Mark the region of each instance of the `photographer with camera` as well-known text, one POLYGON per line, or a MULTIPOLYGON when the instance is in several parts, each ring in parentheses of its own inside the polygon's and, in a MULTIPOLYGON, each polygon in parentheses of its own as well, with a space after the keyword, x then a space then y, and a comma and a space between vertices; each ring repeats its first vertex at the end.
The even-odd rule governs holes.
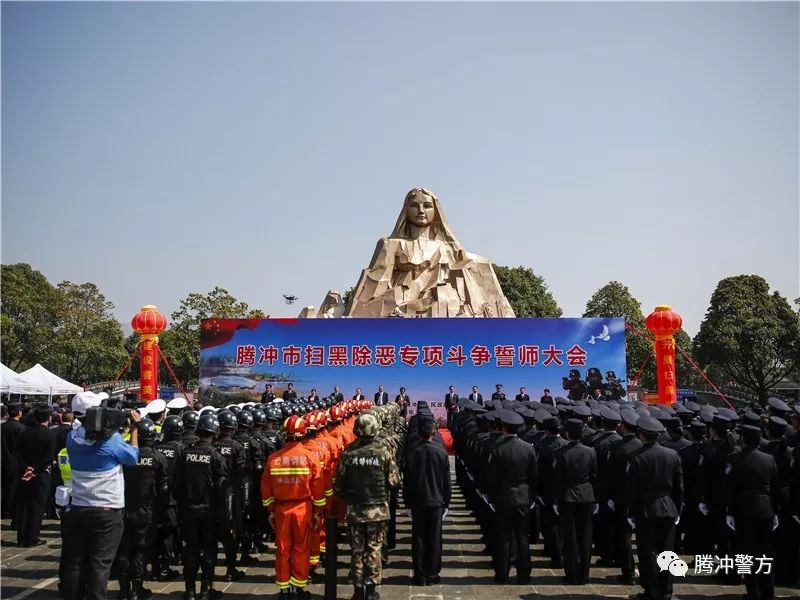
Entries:
POLYGON ((125 488, 122 466, 132 466, 138 463, 139 457, 137 424, 141 416, 135 411, 125 412, 112 408, 96 406, 96 396, 91 392, 84 392, 75 396, 90 395, 85 404, 89 407, 79 425, 68 435, 67 442, 72 478, 72 501, 65 509, 62 521, 62 557, 63 571, 61 589, 64 600, 96 600, 105 599, 108 580, 112 563, 123 533, 123 509, 125 505, 125 488), (120 429, 127 426, 130 420, 130 444, 123 440, 120 429))

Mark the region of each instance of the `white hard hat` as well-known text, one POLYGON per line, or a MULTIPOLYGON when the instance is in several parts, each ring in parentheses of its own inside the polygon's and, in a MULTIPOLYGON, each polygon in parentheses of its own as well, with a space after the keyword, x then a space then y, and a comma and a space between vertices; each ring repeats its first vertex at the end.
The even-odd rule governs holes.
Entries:
POLYGON ((87 390, 79 393, 74 396, 72 400, 72 409, 74 413, 84 415, 89 408, 99 406, 103 399, 107 398, 107 393, 102 399, 99 395, 87 390))
POLYGON ((162 398, 157 398, 147 403, 147 414, 157 414, 165 411, 166 407, 166 403, 162 398))
POLYGON ((169 401, 165 406, 169 409, 182 409, 188 407, 188 401, 182 396, 176 397, 169 401))

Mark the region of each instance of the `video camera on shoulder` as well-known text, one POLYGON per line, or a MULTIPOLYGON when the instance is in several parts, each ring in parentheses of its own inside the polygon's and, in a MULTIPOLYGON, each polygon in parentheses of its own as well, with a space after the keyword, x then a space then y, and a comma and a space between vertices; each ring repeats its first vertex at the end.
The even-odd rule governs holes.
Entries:
POLYGON ((113 408, 100 406, 89 408, 81 422, 86 431, 86 436, 88 439, 99 440, 105 439, 126 426, 128 421, 128 416, 124 411, 113 408))

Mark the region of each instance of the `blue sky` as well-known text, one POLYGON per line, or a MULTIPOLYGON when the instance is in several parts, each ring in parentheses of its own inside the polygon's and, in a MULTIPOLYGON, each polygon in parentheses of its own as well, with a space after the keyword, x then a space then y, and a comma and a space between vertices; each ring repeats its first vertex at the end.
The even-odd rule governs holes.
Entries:
POLYGON ((592 292, 613 278, 626 283, 648 313, 657 303, 672 303, 694 335, 719 278, 740 273, 759 273, 791 300, 798 295, 798 71, 798 4, 649 3, 592 4, 300 4, 2 3, 2 262, 29 262, 52 280, 94 281, 116 306, 120 320, 126 323, 142 303, 155 303, 168 315, 190 291, 206 292, 218 285, 275 316, 295 316, 303 304, 319 305, 327 289, 351 287, 370 258, 378 238, 390 232, 408 188, 425 185, 438 193, 449 221, 465 247, 500 264, 530 266, 544 277, 567 316, 579 316, 592 292), (283 304, 283 292, 301 297, 293 308, 283 304))

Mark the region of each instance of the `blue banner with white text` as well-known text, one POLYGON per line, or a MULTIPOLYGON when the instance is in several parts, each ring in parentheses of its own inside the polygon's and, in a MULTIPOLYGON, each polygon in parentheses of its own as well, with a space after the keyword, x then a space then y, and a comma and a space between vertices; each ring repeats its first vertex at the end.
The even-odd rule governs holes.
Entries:
POLYGON ((318 397, 330 396, 336 386, 348 400, 358 391, 371 401, 381 385, 393 402, 403 386, 413 406, 420 400, 428 401, 437 414, 442 414, 445 395, 452 384, 461 398, 471 395, 474 386, 487 402, 500 383, 507 398, 513 401, 523 388, 531 400, 538 400, 547 388, 552 396, 566 395, 561 384, 573 368, 584 378, 588 369, 596 366, 603 374, 613 371, 622 381, 625 377, 625 326, 623 318, 488 318, 414 319, 394 318, 372 319, 343 318, 337 319, 211 319, 201 322, 200 385, 201 400, 219 405, 259 401, 268 383, 279 397, 292 382, 299 398, 308 396, 314 388, 318 397))

